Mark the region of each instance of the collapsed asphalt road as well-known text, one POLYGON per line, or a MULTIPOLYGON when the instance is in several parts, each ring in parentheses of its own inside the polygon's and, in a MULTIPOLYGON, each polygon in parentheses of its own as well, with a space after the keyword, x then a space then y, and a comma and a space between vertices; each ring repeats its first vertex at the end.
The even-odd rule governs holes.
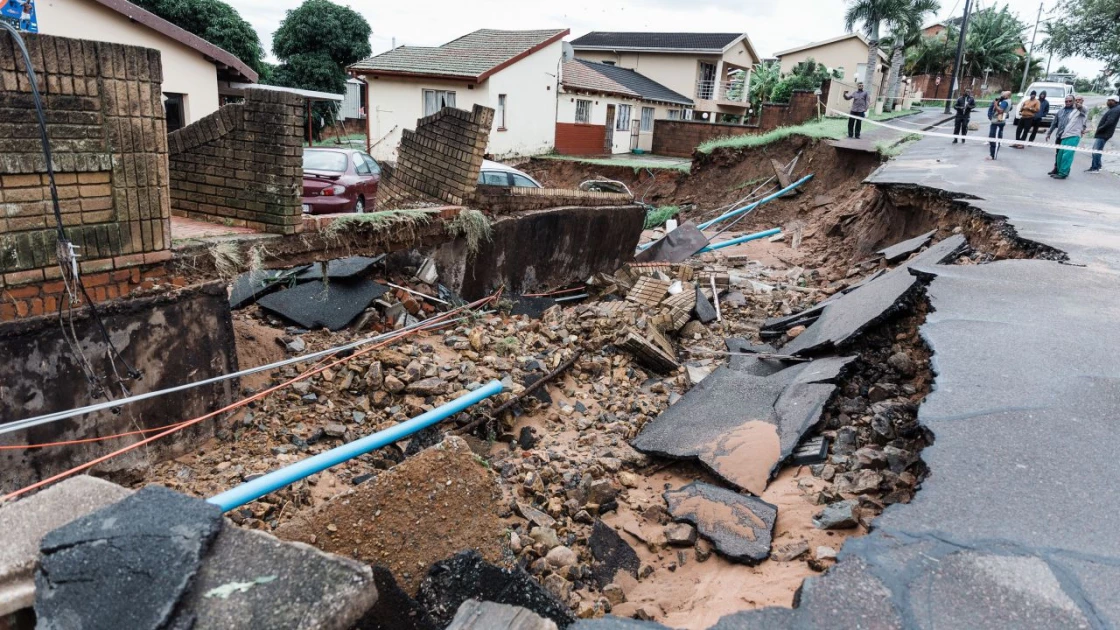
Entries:
MULTIPOLYGON (((748 611, 724 617, 714 628, 839 627, 1115 627, 1120 621, 1120 538, 1113 527, 1120 490, 1113 481, 1120 475, 1120 462, 1115 454, 1116 410, 1120 404, 1120 339, 1114 324, 1120 311, 1120 207, 1114 203, 1120 184, 1114 174, 1082 175, 1089 158, 1079 154, 1071 179, 1057 182, 1046 176, 1054 156, 1048 150, 1004 151, 999 162, 985 162, 986 143, 959 146, 934 138, 920 141, 871 176, 869 182, 882 187, 919 187, 965 199, 976 210, 1005 220, 1024 239, 1065 252, 1069 260, 1006 260, 975 266, 927 265, 921 270, 936 275, 928 289, 932 309, 921 331, 933 351, 935 390, 920 407, 919 420, 935 434, 935 443, 922 453, 931 473, 912 503, 892 506, 877 520, 873 534, 847 542, 833 571, 805 582, 797 608, 748 611)), ((657 627, 609 621, 577 624, 578 628, 657 627)))

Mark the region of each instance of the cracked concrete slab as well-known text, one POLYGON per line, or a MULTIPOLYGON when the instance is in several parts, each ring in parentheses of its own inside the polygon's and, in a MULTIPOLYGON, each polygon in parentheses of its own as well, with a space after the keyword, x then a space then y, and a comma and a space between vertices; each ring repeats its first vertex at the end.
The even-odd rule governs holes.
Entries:
POLYGON ((265 296, 256 301, 262 308, 296 323, 307 329, 327 328, 333 332, 346 327, 374 300, 387 292, 388 288, 369 280, 324 282, 316 280, 304 283, 292 288, 265 296))
POLYGON ((826 304, 818 319, 802 333, 782 348, 782 352, 789 354, 812 354, 843 347, 868 329, 900 309, 907 299, 914 296, 923 282, 911 271, 916 267, 928 264, 937 264, 961 251, 967 245, 964 236, 956 235, 935 244, 911 261, 860 287, 826 304))
POLYGON ((794 365, 763 377, 748 370, 722 366, 686 393, 681 400, 646 425, 631 443, 638 451, 659 456, 698 460, 718 477, 739 488, 760 496, 782 461, 789 457, 804 434, 817 423, 824 406, 835 391, 834 381, 853 357, 823 359, 794 365))
POLYGON ((753 565, 769 557, 774 526, 778 513, 777 507, 754 497, 741 494, 702 482, 693 482, 675 491, 667 491, 663 495, 668 504, 668 511, 674 520, 694 524, 701 535, 711 541, 718 552, 729 559, 753 565))
POLYGON ((892 245, 877 252, 889 263, 894 263, 906 258, 926 245, 936 233, 936 229, 926 233, 910 239, 892 245))
POLYGON ((35 591, 34 574, 39 562, 41 540, 51 531, 129 496, 132 491, 106 481, 85 475, 73 477, 18 501, 0 507, 0 528, 4 542, 0 547, 0 618, 16 611, 33 606, 35 591))
POLYGON ((213 505, 158 486, 147 486, 128 497, 52 531, 42 539, 40 564, 36 576, 35 608, 39 627, 49 630, 71 628, 161 628, 171 619, 177 604, 198 572, 206 552, 222 526, 221 510, 213 505))

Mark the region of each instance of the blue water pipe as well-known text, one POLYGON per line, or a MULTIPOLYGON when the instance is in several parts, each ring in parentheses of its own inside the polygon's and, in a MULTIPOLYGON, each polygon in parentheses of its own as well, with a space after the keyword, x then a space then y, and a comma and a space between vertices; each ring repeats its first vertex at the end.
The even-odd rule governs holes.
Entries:
POLYGON ((696 253, 703 253, 710 252, 747 242, 775 235, 781 232, 781 228, 774 228, 772 229, 731 239, 731 240, 708 246, 696 253))
POLYGON ((787 187, 760 200, 743 207, 732 210, 716 218, 702 224, 698 226, 698 229, 703 230, 723 221, 752 211, 760 206, 780 197, 796 189, 813 178, 813 174, 809 174, 796 182, 787 187))
POLYGON ((207 502, 218 506, 225 512, 236 508, 318 472, 388 445, 433 425, 489 397, 502 392, 505 386, 499 381, 495 380, 480 388, 421 415, 399 424, 269 473, 208 499, 207 502))

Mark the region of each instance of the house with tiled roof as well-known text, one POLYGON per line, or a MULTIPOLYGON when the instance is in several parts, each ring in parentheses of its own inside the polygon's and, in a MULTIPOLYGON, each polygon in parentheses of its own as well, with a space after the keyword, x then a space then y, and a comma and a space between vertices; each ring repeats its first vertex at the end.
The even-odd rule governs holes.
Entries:
POLYGON ((586 155, 630 152, 636 150, 651 151, 653 140, 654 119, 679 119, 695 105, 693 100, 633 70, 614 65, 580 59, 563 63, 561 86, 558 96, 556 127, 556 151, 563 154, 586 155))
POLYGON ((692 119, 712 122, 741 120, 749 109, 748 89, 751 71, 761 60, 747 34, 741 32, 705 33, 670 32, 613 32, 593 31, 571 41, 577 59, 608 64, 634 71, 694 101, 692 119))
POLYGON ((486 153, 498 158, 550 152, 554 145, 556 99, 562 55, 562 39, 570 32, 566 29, 511 31, 481 29, 436 47, 402 46, 358 62, 348 68, 351 74, 365 81, 368 86, 367 123, 372 156, 380 160, 394 160, 402 130, 415 128, 418 120, 447 107, 469 110, 476 104, 493 108, 496 116, 486 153))

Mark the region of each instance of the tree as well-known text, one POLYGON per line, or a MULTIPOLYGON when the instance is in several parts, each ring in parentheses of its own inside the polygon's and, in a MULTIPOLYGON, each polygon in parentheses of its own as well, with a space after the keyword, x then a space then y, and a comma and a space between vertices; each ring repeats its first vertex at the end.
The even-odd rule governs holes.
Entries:
POLYGON ((944 31, 936 35, 923 37, 918 44, 907 52, 905 66, 907 72, 912 75, 919 74, 944 74, 948 72, 955 58, 955 49, 958 36, 958 31, 951 26, 944 31))
POLYGON ((1063 65, 1061 65, 1056 71, 1057 74, 1071 74, 1072 72, 1067 66, 1063 65))
POLYGON ((825 66, 816 62, 812 57, 803 62, 799 62, 774 88, 770 96, 770 101, 776 103, 788 103, 791 99, 793 92, 798 90, 813 91, 821 87, 824 81, 837 76, 825 66))
POLYGON ((220 0, 131 0, 134 4, 231 53, 260 75, 267 73, 263 60, 264 49, 255 30, 233 7, 220 0))
POLYGON ((774 89, 782 79, 779 61, 770 61, 761 63, 755 66, 750 78, 749 92, 752 109, 758 113, 762 103, 771 101, 774 89))
POLYGON ((845 29, 849 32, 854 32, 856 25, 861 23, 869 44, 869 50, 865 77, 863 81, 868 91, 873 90, 875 70, 878 66, 878 58, 881 36, 881 30, 884 24, 896 22, 900 22, 905 13, 909 0, 849 0, 849 5, 845 14, 845 29))
POLYGON ((890 109, 894 109, 897 104, 897 100, 906 50, 919 44, 923 36, 923 24, 928 15, 940 11, 940 3, 936 0, 909 0, 904 12, 899 15, 899 19, 890 23, 891 37, 890 35, 891 62, 888 78, 887 102, 890 109))
POLYGON ((1022 72, 1021 58, 1024 56, 1022 34, 1028 26, 1018 19, 1006 5, 999 10, 989 9, 977 13, 970 19, 966 42, 963 76, 982 76, 989 70, 995 74, 1011 75, 1017 67, 1022 72))

